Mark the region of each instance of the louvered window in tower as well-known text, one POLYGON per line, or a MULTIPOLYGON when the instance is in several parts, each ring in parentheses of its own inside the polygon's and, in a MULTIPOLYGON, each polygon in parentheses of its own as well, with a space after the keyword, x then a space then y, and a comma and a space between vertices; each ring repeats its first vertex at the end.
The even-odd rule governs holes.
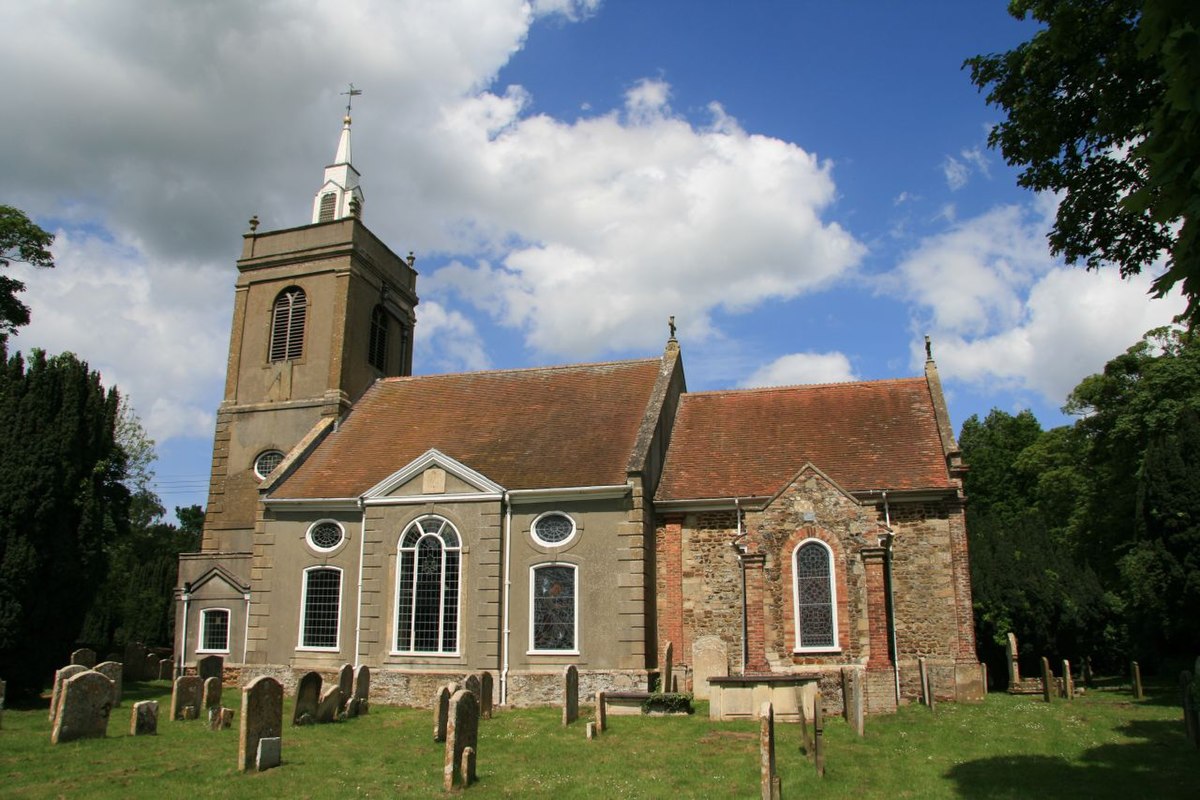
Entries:
POLYGON ((298 287, 289 287, 281 292, 276 299, 273 307, 269 353, 269 361, 274 362, 298 359, 302 356, 304 332, 306 317, 306 297, 304 291, 298 287))
POLYGON ((369 363, 381 371, 386 372, 388 327, 387 316, 382 306, 376 306, 371 315, 369 338, 368 359, 369 363))
POLYGON ((323 222, 332 221, 335 217, 337 201, 337 193, 329 192, 322 195, 319 208, 318 217, 318 222, 323 222))

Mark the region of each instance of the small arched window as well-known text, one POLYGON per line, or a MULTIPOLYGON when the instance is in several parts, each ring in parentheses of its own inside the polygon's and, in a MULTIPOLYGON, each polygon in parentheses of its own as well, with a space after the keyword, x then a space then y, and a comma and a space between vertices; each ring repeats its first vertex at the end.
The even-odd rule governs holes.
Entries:
POLYGON ((388 321, 386 313, 382 305, 377 305, 372 312, 369 335, 368 362, 380 371, 386 372, 388 337, 388 321))
POLYGON ((396 650, 400 652, 439 654, 453 654, 457 652, 457 628, 459 604, 461 541, 453 525, 442 517, 428 516, 414 520, 400 538, 397 591, 396 650))
POLYGON ((807 539, 799 544, 793 554, 794 606, 796 630, 796 650, 829 650, 837 648, 836 597, 832 552, 827 544, 818 539, 807 539))
POLYGON ((304 291, 298 287, 293 286, 285 289, 278 295, 273 306, 269 353, 269 361, 274 362, 299 359, 302 355, 307 303, 304 291))
POLYGON ((323 222, 332 221, 335 216, 337 201, 337 195, 333 192, 329 192, 322 195, 318 212, 318 222, 323 222))

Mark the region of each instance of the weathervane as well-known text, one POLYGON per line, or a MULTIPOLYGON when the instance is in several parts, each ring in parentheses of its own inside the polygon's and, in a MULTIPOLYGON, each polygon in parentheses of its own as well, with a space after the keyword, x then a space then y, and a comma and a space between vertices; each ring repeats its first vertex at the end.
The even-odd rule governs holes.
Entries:
POLYGON ((353 83, 349 83, 349 91, 340 93, 342 95, 347 96, 346 116, 350 116, 351 114, 352 100, 354 96, 362 95, 363 90, 354 88, 353 83))

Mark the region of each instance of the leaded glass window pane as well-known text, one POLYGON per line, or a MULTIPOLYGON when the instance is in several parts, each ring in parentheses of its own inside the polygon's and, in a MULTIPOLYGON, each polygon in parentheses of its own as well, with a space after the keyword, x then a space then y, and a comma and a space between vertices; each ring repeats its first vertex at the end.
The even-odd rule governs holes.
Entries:
POLYGON ((576 650, 575 637, 576 600, 575 581, 575 568, 567 566, 547 566, 534 569, 532 637, 534 650, 576 650))
POLYGON ((458 612, 461 558, 458 534, 448 522, 439 518, 425 518, 411 523, 401 538, 398 562, 396 647, 399 652, 452 653, 457 651, 458 612))
POLYGON ((306 587, 301 644, 305 647, 337 647, 337 638, 340 609, 340 586, 341 572, 336 569, 311 569, 306 574, 306 587))
POLYGON ((343 538, 343 532, 341 527, 337 523, 331 522, 322 522, 313 527, 310 533, 310 540, 314 547, 321 549, 332 549, 338 546, 341 542, 343 538))
POLYGON ((552 513, 539 517, 534 526, 534 535, 541 542, 547 544, 558 544, 570 538, 574 531, 574 522, 564 514, 558 513, 552 513))
POLYGON ((201 649, 205 650, 224 651, 228 649, 229 612, 225 610, 205 610, 203 614, 203 628, 201 649))
POLYGON ((834 630, 834 612, 830 552, 818 542, 809 542, 797 549, 795 557, 795 588, 797 600, 798 646, 802 648, 836 646, 834 630))

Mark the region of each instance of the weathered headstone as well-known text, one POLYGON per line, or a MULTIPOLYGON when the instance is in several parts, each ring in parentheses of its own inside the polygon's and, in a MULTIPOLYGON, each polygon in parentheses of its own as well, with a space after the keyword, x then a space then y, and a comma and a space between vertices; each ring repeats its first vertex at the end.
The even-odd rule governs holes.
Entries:
POLYGON ((720 637, 711 635, 698 638, 692 645, 693 678, 692 683, 693 693, 696 699, 710 699, 709 677, 723 677, 729 675, 728 662, 728 647, 720 637))
POLYGON ((494 689, 492 674, 488 671, 483 671, 479 674, 480 680, 480 715, 481 719, 491 719, 493 715, 494 689))
POLYGON ((239 732, 238 771, 247 771, 256 765, 256 759, 261 739, 281 736, 282 728, 283 686, 279 681, 268 676, 257 677, 243 688, 239 732))
POLYGON ((607 700, 605 691, 597 691, 595 695, 595 720, 598 733, 604 733, 607 729, 607 711, 606 706, 607 700))
POLYGON ((336 722, 342 709, 341 688, 337 685, 332 685, 326 689, 319 701, 315 718, 316 722, 321 724, 336 722))
POLYGON ((570 724, 578 718, 578 669, 573 665, 567 665, 563 672, 563 705, 562 724, 565 726, 570 724))
POLYGON ((1071 666, 1068 659, 1062 659, 1062 694, 1065 699, 1070 700, 1074 700, 1074 682, 1071 670, 1071 666))
POLYGON ((844 710, 844 715, 846 720, 859 737, 863 737, 865 733, 865 712, 862 682, 862 676, 858 670, 851 668, 842 668, 842 675, 844 710))
POLYGON ((90 669, 96 665, 97 661, 97 655, 95 651, 89 648, 81 648, 72 652, 69 664, 83 666, 90 669))
POLYGON ((203 707, 205 710, 220 706, 222 694, 222 682, 220 678, 214 677, 204 679, 202 692, 203 700, 203 707))
POLYGON ((164 658, 159 660, 156 672, 157 679, 162 680, 173 680, 173 660, 164 658))
POLYGON ((988 667, 986 662, 981 661, 979 663, 981 683, 985 696, 989 689, 989 682, 988 667))
POLYGON ((481 696, 481 685, 479 677, 475 674, 468 674, 463 681, 463 688, 475 695, 478 704, 482 705, 481 696))
POLYGON ((674 691, 673 673, 673 643, 668 641, 665 648, 662 665, 662 673, 660 687, 660 691, 669 693, 674 691))
POLYGON ((929 710, 933 713, 936 709, 936 696, 935 681, 932 672, 927 670, 925 677, 925 693, 929 710))
POLYGON ((760 727, 760 792, 763 800, 780 800, 781 791, 777 780, 773 707, 770 701, 762 702, 759 713, 760 727))
POLYGON ((223 670, 224 662, 222 657, 218 655, 210 655, 200 659, 197 664, 197 674, 202 680, 213 677, 217 678, 223 681, 223 670))
POLYGON ((119 707, 121 704, 121 699, 123 688, 123 665, 117 662, 105 661, 95 666, 94 670, 104 675, 114 683, 113 707, 119 707))
POLYGON ((174 682, 171 703, 171 720, 198 719, 202 701, 203 681, 199 676, 179 676, 174 682))
POLYGON ((593 720, 586 723, 586 739, 590 741, 595 739, 597 733, 596 728, 596 724, 593 720))
POLYGON ((100 673, 86 669, 65 681, 51 736, 51 742, 56 744, 83 738, 97 738, 105 736, 112 703, 113 683, 100 673))
POLYGON ((208 725, 210 730, 215 731, 224 730, 230 728, 234 714, 233 709, 217 706, 208 708, 208 725))
POLYGON ((130 642, 126 646, 122 661, 124 669, 124 679, 128 681, 136 681, 143 679, 142 670, 145 662, 146 648, 138 642, 130 642))
POLYGON ((1007 635, 1006 653, 1008 665, 1008 678, 1010 687, 1016 687, 1020 682, 1020 675, 1018 663, 1018 648, 1016 635, 1010 632, 1007 635))
POLYGON ((161 659, 157 653, 150 652, 146 655, 142 670, 142 680, 153 680, 157 678, 159 666, 161 659))
POLYGON ((799 688, 797 688, 796 696, 798 714, 801 736, 801 744, 803 751, 808 758, 813 758, 814 754, 814 749, 812 739, 812 733, 809 727, 808 718, 805 707, 804 701, 799 688))
POLYGON ((477 781, 477 776, 476 749, 472 746, 468 746, 463 749, 460 771, 460 780, 464 788, 477 781))
POLYGON ((1053 686, 1054 679, 1048 658, 1043 656, 1041 659, 1041 664, 1044 702, 1051 704, 1054 692, 1053 686))
POLYGON ((449 704, 451 696, 449 686, 444 685, 436 692, 434 703, 435 719, 433 737, 435 742, 445 742, 448 724, 449 704))
POLYGON ((347 703, 353 696, 354 668, 352 664, 344 664, 339 671, 339 675, 338 686, 340 690, 343 704, 347 703))
POLYGON ((53 684, 49 714, 49 719, 53 723, 55 719, 61 699, 62 691, 65 682, 69 679, 88 670, 88 668, 81 665, 68 665, 56 671, 53 684))
POLYGON ((814 696, 814 763, 816 772, 819 777, 823 777, 825 773, 825 768, 823 746, 823 729, 824 725, 822 700, 819 691, 814 696))
POLYGON ((478 749, 478 704, 474 694, 461 688, 450 698, 443 775, 443 788, 448 791, 453 788, 457 772, 460 783, 464 788, 475 782, 474 764, 469 764, 471 771, 460 771, 464 765, 463 756, 465 748, 478 749))
POLYGON ((312 724, 316 722, 317 712, 320 701, 322 679, 320 674, 316 672, 308 672, 301 679, 298 686, 293 721, 294 725, 312 724))
POLYGON ((921 703, 928 707, 931 704, 929 690, 928 669, 925 657, 919 657, 918 662, 919 678, 921 697, 921 703))
POLYGON ((355 672, 353 692, 353 698, 357 707, 356 710, 357 714, 364 715, 368 713, 369 709, 370 675, 369 667, 365 665, 360 665, 355 672))
POLYGON ((260 772, 277 767, 281 765, 281 736, 259 738, 255 758, 255 768, 260 772))
POLYGON ((157 734, 158 702, 152 700, 136 701, 132 708, 130 724, 130 736, 151 735, 157 734))
POLYGON ((1144 699, 1144 695, 1139 664, 1135 661, 1131 661, 1131 677, 1134 699, 1140 700, 1144 699))

